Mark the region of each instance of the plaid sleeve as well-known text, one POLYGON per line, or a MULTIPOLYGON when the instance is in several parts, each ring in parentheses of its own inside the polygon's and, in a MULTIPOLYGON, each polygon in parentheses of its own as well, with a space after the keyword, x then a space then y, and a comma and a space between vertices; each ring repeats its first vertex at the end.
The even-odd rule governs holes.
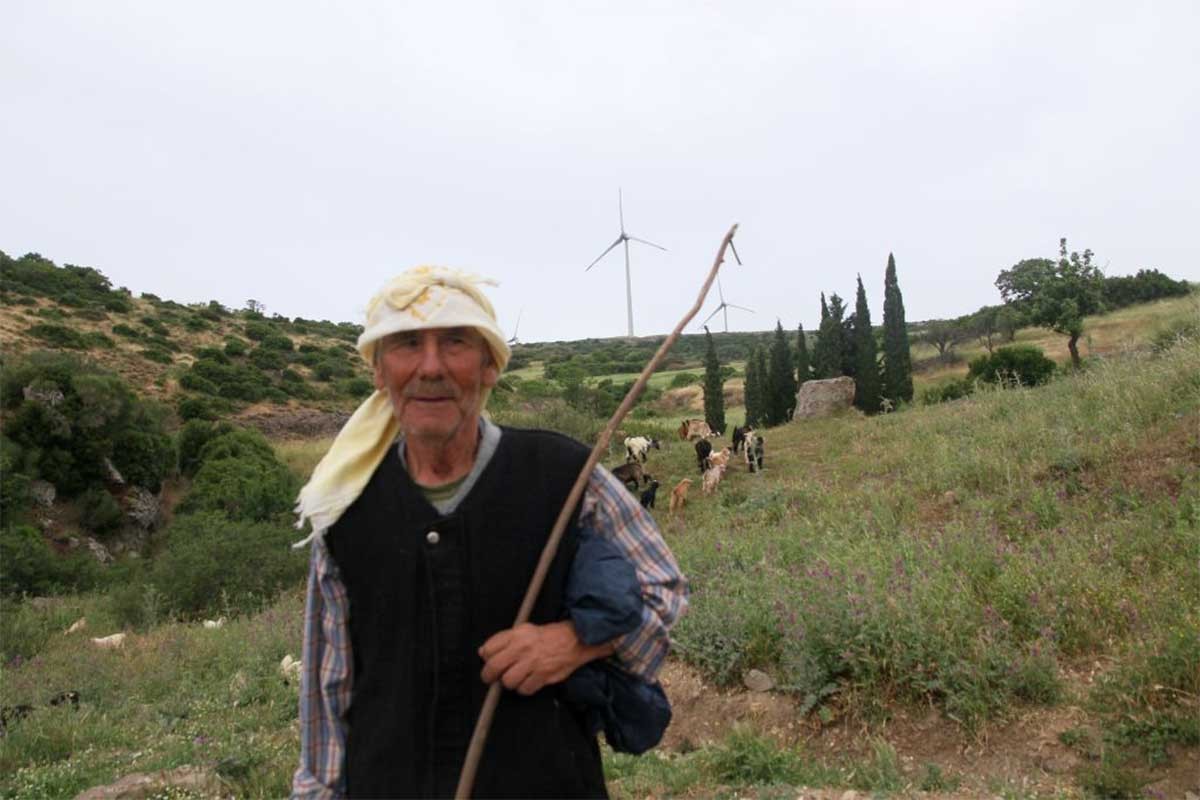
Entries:
POLYGON ((634 566, 641 586, 643 605, 641 625, 623 638, 616 649, 615 658, 629 671, 649 682, 654 679, 669 649, 669 630, 687 607, 687 583, 650 513, 644 509, 617 478, 601 466, 597 466, 588 483, 581 508, 580 525, 595 534, 612 541, 634 566))
POLYGON ((347 618, 348 602, 345 587, 321 537, 313 537, 307 593, 299 706, 300 726, 300 764, 293 777, 291 798, 333 798, 345 796, 344 767, 347 732, 346 715, 350 702, 352 666, 347 618))

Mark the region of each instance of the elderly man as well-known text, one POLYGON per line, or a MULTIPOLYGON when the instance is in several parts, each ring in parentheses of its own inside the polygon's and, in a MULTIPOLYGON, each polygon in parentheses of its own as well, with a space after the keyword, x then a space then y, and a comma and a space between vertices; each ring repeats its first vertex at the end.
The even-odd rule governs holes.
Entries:
POLYGON ((487 685, 498 680, 505 687, 474 787, 479 797, 589 797, 606 795, 597 742, 582 712, 564 699, 563 682, 582 666, 603 658, 649 683, 669 648, 668 629, 686 606, 686 584, 652 520, 610 472, 595 468, 527 625, 510 627, 549 531, 589 453, 581 444, 552 432, 498 427, 481 413, 511 353, 478 278, 450 269, 423 267, 408 271, 385 286, 371 302, 357 348, 373 369, 376 390, 348 422, 300 495, 298 512, 313 525, 301 692, 301 757, 293 783, 293 797, 435 797, 452 795, 487 685), (579 595, 581 541, 599 541, 628 562, 637 607, 629 632, 610 641, 584 642, 566 598, 579 595))

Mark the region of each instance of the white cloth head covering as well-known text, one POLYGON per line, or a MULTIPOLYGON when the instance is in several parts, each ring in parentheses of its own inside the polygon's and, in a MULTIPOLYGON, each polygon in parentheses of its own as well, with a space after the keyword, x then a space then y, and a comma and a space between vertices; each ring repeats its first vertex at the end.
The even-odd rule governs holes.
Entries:
MULTIPOLYGON (((512 353, 496 321, 494 309, 479 286, 496 285, 494 281, 447 267, 421 266, 408 270, 390 281, 368 302, 365 327, 356 344, 361 355, 373 367, 376 347, 383 338, 393 333, 434 328, 473 327, 484 337, 499 372, 506 366, 512 353)), ((361 404, 344 426, 300 493, 296 508, 298 529, 310 520, 314 533, 295 545, 299 547, 324 534, 360 494, 400 431, 387 392, 377 390, 361 404)), ((486 389, 481 400, 486 403, 488 394, 486 389)))

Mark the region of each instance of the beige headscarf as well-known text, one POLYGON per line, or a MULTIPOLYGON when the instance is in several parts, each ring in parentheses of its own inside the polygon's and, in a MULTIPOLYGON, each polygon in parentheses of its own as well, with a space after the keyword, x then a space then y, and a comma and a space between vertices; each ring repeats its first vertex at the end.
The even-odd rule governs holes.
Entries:
MULTIPOLYGON (((432 328, 473 327, 483 336, 500 371, 506 366, 512 353, 498 325, 492 305, 479 287, 496 282, 451 268, 422 266, 408 270, 387 283, 371 300, 367 308, 365 329, 358 339, 357 349, 371 367, 378 342, 391 333, 432 328)), ((294 546, 301 547, 330 528, 360 494, 400 431, 387 392, 377 390, 360 405, 335 439, 299 495, 296 508, 298 529, 310 520, 314 533, 294 546)))

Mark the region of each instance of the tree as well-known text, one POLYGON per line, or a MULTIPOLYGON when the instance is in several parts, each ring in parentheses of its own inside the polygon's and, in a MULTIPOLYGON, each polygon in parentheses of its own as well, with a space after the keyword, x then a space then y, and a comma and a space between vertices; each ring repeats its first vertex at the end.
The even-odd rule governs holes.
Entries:
POLYGON ((705 326, 706 345, 704 389, 704 398, 705 420, 712 431, 724 433, 725 428, 725 414, 723 394, 723 379, 712 336, 705 326))
POLYGON ((813 356, 815 377, 822 379, 835 377, 843 374, 844 332, 843 325, 844 305, 840 297, 835 293, 831 296, 828 306, 822 294, 822 303, 823 319, 818 333, 818 337, 813 356))
POLYGON ((792 359, 790 349, 781 322, 777 321, 777 325, 769 354, 769 366, 766 376, 766 407, 765 411, 768 425, 777 425, 789 421, 795 402, 796 386, 792 368, 792 359))
POLYGON ((894 255, 889 253, 885 277, 885 293, 883 314, 884 344, 882 392, 894 402, 911 402, 913 395, 911 356, 902 295, 897 280, 894 255))
POLYGON ((984 306, 968 318, 968 326, 972 335, 976 336, 983 343, 989 354, 993 353, 995 348, 1000 341, 1012 341, 1019 326, 1019 318, 1014 309, 1008 305, 984 306))
POLYGON ((856 363, 854 404, 866 413, 873 414, 879 411, 881 398, 879 366, 877 360, 877 352, 865 292, 860 275, 857 282, 856 303, 854 318, 854 339, 856 363))
POLYGON ((799 324, 798 331, 796 357, 796 378, 797 386, 801 385, 811 377, 809 356, 806 343, 806 338, 802 323, 799 324))
POLYGON ((1068 253, 1067 240, 1063 237, 1060 241, 1059 260, 1027 259, 1000 273, 996 285, 1006 303, 1010 303, 1023 313, 1030 324, 1048 328, 1069 337, 1068 346, 1074 367, 1081 365, 1077 343, 1083 332, 1083 321, 1086 316, 1102 312, 1105 308, 1103 296, 1104 276, 1092 262, 1093 252, 1089 250, 1068 253))
POLYGON ((759 399, 759 425, 769 425, 770 421, 766 418, 768 390, 768 373, 766 349, 760 344, 756 344, 754 353, 755 363, 755 370, 756 394, 759 399))
POLYGON ((760 388, 760 382, 757 375, 757 346, 751 352, 746 361, 744 385, 745 425, 753 427, 758 426, 762 418, 762 406, 760 388))
POLYGON ((265 314, 266 309, 266 305, 254 299, 248 299, 245 304, 245 307, 251 316, 261 316, 265 314))
POLYGON ((971 332, 963 317, 949 320, 933 320, 927 323, 921 336, 922 340, 936 348, 942 361, 950 361, 953 356, 953 348, 958 344, 967 340, 971 337, 971 332))

